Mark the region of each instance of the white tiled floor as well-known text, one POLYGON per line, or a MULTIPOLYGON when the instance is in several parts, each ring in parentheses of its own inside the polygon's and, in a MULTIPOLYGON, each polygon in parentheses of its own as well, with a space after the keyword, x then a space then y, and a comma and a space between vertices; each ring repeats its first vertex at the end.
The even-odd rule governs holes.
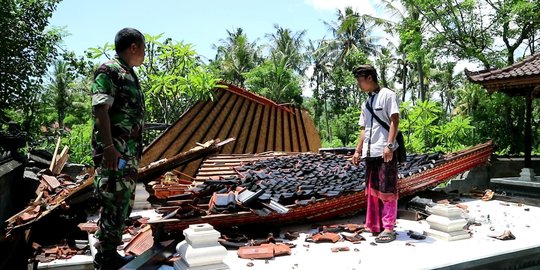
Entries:
MULTIPOLYGON (((369 245, 375 238, 368 233, 362 233, 367 240, 355 245, 347 241, 334 243, 307 243, 304 238, 315 231, 310 224, 306 224, 284 227, 281 232, 296 231, 300 232, 301 237, 293 242, 297 245, 292 250, 292 255, 279 257, 269 260, 251 260, 238 258, 235 250, 229 250, 224 262, 233 270, 250 269, 304 269, 308 270, 319 269, 343 270, 360 269, 388 269, 397 268, 401 270, 414 269, 432 269, 511 252, 540 246, 539 222, 540 208, 532 206, 510 203, 494 200, 485 202, 480 200, 471 200, 463 202, 468 206, 468 215, 474 218, 482 226, 470 226, 473 234, 471 239, 448 242, 428 237, 424 240, 415 240, 408 238, 406 231, 411 230, 421 233, 429 227, 426 221, 411 221, 399 219, 396 230, 399 234, 396 241, 386 244, 369 245), (499 235, 505 230, 510 230, 516 236, 516 240, 502 241, 489 237, 489 235, 499 235), (331 247, 349 246, 350 251, 331 253, 331 247), (249 262, 253 262, 253 266, 248 266, 249 262)), ((317 223, 324 224, 363 223, 364 217, 360 215, 351 218, 337 219, 317 223)), ((132 213, 157 218, 151 209, 132 213)), ((164 266, 159 269, 174 269, 164 266)))
MULTIPOLYGON (((471 239, 449 242, 442 241, 429 237, 424 240, 412 240, 407 235, 407 230, 421 232, 430 227, 425 220, 419 222, 403 220, 398 220, 398 225, 396 229, 399 234, 396 241, 387 244, 369 245, 375 239, 368 233, 362 233, 367 240, 359 244, 352 244, 348 242, 343 242, 319 244, 309 243, 309 248, 304 247, 306 235, 312 232, 309 225, 290 227, 282 230, 295 229, 302 232, 300 239, 294 241, 297 245, 291 256, 279 257, 268 261, 262 260, 249 260, 237 258, 236 251, 229 251, 225 262, 232 269, 328 269, 336 270, 341 269, 388 269, 397 268, 401 270, 412 269, 431 269, 519 250, 540 246, 540 237, 538 230, 540 223, 536 220, 540 215, 540 208, 497 201, 485 201, 473 200, 465 203, 469 208, 469 215, 474 216, 481 226, 470 226, 473 234, 471 239), (499 235, 508 228, 516 236, 516 240, 503 241, 488 237, 488 235, 499 235), (351 251, 345 252, 332 253, 330 248, 340 246, 349 246, 351 251), (255 265, 251 267, 246 266, 251 261, 255 265)), ((360 223, 364 218, 360 217, 349 219, 334 220, 330 223, 360 223)))

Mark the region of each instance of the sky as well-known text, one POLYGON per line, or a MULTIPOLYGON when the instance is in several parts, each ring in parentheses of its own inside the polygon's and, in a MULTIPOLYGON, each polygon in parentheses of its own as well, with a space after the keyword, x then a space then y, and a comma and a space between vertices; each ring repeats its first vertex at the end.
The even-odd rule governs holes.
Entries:
POLYGON ((125 27, 133 27, 146 34, 155 35, 163 33, 174 40, 192 44, 196 52, 208 59, 213 59, 215 55, 213 44, 217 44, 228 36, 227 30, 232 31, 239 27, 243 28, 250 41, 259 40, 258 45, 266 41, 265 34, 275 33, 274 24, 290 29, 294 32, 306 30, 306 38, 316 40, 332 36, 324 22, 332 22, 337 20, 337 10, 349 6, 363 14, 374 14, 375 6, 370 0, 275 0, 271 1, 249 0, 232 0, 224 1, 200 0, 196 1, 166 0, 143 1, 139 0, 97 0, 91 1, 63 0, 57 7, 50 21, 51 26, 64 27, 69 36, 64 38, 64 48, 81 55, 90 47, 103 46, 106 42, 113 43, 116 32, 125 27))

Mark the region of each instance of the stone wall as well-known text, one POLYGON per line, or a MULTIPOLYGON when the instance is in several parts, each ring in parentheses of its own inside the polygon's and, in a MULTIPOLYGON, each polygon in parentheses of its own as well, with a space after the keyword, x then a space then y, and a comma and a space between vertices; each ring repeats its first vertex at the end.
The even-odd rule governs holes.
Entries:
MULTIPOLYGON (((482 190, 490 187, 490 178, 514 177, 518 177, 524 165, 524 158, 508 158, 494 157, 490 163, 490 165, 477 167, 473 169, 454 177, 444 189, 446 192, 457 191, 460 193, 464 193, 468 192, 472 189, 482 190)), ((532 160, 533 169, 538 177, 540 174, 540 158, 535 156, 532 160)))

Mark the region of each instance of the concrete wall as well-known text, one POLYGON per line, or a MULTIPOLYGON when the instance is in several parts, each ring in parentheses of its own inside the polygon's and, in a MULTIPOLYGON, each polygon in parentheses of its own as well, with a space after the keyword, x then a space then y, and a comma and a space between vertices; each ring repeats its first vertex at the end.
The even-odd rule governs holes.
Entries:
MULTIPOLYGON (((520 175, 521 170, 524 166, 524 158, 503 158, 499 157, 493 159, 491 163, 492 165, 490 169, 490 178, 512 177, 516 177, 520 175)), ((540 157, 535 157, 531 159, 532 166, 537 176, 540 175, 540 157)))
POLYGON ((0 165, 0 223, 4 223, 4 221, 22 209, 19 202, 15 196, 16 195, 13 191, 15 190, 15 186, 22 181, 23 172, 23 168, 22 163, 15 160, 10 160, 1 164, 0 165))
MULTIPOLYGON (((492 159, 490 165, 477 167, 471 170, 457 176, 451 180, 444 190, 448 192, 457 191, 460 193, 465 193, 473 189, 483 190, 490 187, 490 178, 513 177, 518 177, 524 165, 524 158, 496 158, 498 157, 492 159)), ((532 159, 532 166, 537 176, 540 175, 540 158, 537 157, 532 159)))

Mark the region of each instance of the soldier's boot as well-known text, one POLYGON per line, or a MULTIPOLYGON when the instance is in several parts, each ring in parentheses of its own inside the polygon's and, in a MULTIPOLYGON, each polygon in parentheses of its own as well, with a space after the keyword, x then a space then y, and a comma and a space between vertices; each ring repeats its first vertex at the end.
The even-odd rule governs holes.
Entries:
POLYGON ((110 251, 99 252, 95 255, 94 262, 94 266, 96 270, 117 270, 125 265, 135 258, 134 256, 122 256, 114 250, 110 251))

